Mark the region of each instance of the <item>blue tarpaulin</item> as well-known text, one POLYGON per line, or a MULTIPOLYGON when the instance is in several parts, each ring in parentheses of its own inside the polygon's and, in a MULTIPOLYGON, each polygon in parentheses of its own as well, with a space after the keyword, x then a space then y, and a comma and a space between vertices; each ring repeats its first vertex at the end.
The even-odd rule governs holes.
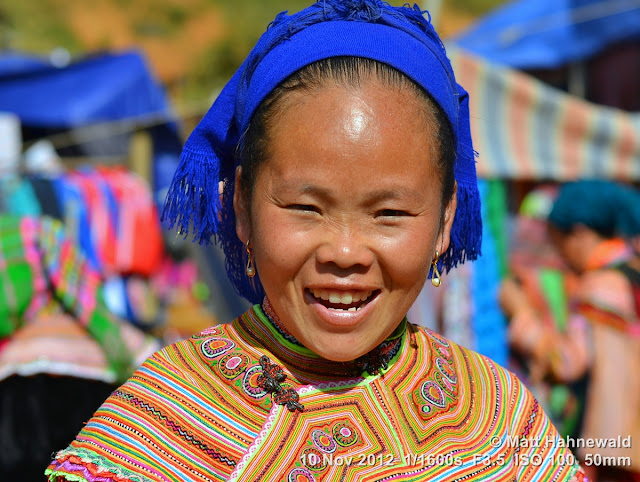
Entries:
POLYGON ((494 11, 474 24, 469 30, 451 39, 453 44, 490 61, 521 69, 554 68, 592 57, 613 44, 626 41, 640 41, 640 0, 516 0, 494 11))
POLYGON ((151 75, 142 56, 134 51, 118 54, 110 53, 92 56, 60 68, 51 65, 37 58, 15 54, 0 55, 0 110, 15 113, 24 125, 55 128, 75 127, 100 122, 121 120, 153 115, 165 116, 168 122, 173 120, 165 94, 161 86, 151 75))
POLYGON ((3 53, 0 53, 0 78, 6 77, 13 74, 17 75, 24 74, 46 68, 50 65, 48 62, 40 57, 16 52, 7 52, 3 53))

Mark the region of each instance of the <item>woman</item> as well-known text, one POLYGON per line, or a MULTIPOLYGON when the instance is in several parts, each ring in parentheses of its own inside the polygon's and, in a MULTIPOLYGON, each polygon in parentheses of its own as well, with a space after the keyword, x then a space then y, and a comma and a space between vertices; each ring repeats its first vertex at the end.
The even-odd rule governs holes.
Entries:
POLYGON ((47 471, 50 480, 452 480, 457 478, 503 480, 581 480, 582 476, 569 451, 557 445, 556 433, 529 393, 511 375, 488 360, 406 322, 405 315, 432 269, 432 284, 440 285, 439 271, 478 255, 480 239, 479 206, 465 92, 457 85, 440 40, 418 8, 394 7, 379 1, 340 2, 326 0, 293 15, 277 17, 189 139, 166 204, 165 216, 185 232, 192 223, 196 239, 206 242, 214 234, 225 250, 229 275, 239 292, 257 305, 229 325, 220 325, 158 353, 104 404, 69 448, 58 453, 47 471), (220 202, 218 184, 224 182, 220 202))
POLYGON ((578 274, 577 286, 573 290, 567 318, 567 328, 562 331, 543 321, 522 287, 512 281, 507 281, 502 288, 501 300, 506 312, 510 315, 509 337, 515 351, 527 357, 539 376, 561 383, 587 382, 583 421, 579 436, 585 440, 606 440, 621 437, 626 440, 602 447, 582 447, 579 453, 585 466, 589 466, 591 480, 640 480, 640 453, 633 441, 640 437, 640 386, 637 382, 636 372, 640 358, 640 258, 625 240, 640 235, 640 194, 631 188, 607 181, 581 181, 563 185, 548 217, 551 239, 570 268, 578 274), (624 393, 609 387, 626 386, 624 393))

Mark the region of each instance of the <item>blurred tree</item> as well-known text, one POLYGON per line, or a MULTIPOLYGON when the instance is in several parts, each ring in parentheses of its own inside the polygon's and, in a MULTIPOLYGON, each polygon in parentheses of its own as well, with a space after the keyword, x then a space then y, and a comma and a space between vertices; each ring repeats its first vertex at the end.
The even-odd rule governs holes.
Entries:
POLYGON ((0 27, 3 31, 3 35, 7 40, 9 44, 2 47, 38 53, 48 53, 54 48, 59 46, 65 48, 71 52, 78 52, 82 49, 77 39, 67 24, 63 8, 58 8, 49 0, 40 1, 28 0, 2 0, 2 7, 3 21, 0 19, 0 27))

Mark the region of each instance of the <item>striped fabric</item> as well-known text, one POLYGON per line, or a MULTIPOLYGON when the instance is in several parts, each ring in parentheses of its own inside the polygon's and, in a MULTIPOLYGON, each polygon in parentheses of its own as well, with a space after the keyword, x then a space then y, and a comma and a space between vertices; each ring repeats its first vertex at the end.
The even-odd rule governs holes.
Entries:
POLYGON ((158 214, 154 200, 148 184, 145 180, 123 168, 113 167, 98 167, 96 175, 103 179, 114 198, 116 213, 116 236, 115 245, 107 248, 112 252, 112 268, 119 273, 135 273, 148 276, 156 273, 164 255, 164 247, 158 214))
POLYGON ((550 87, 525 74, 486 62, 451 46, 448 51, 459 83, 469 92, 472 136, 475 148, 479 153, 477 168, 478 175, 485 178, 569 180, 579 178, 601 178, 640 181, 640 113, 629 114, 623 111, 590 103, 550 87))
POLYGON ((143 179, 121 167, 102 167, 94 168, 85 168, 70 172, 57 180, 58 194, 62 199, 65 213, 66 225, 70 226, 70 235, 79 242, 94 266, 106 277, 115 273, 149 276, 156 272, 164 256, 164 247, 158 213, 149 185, 143 179))
POLYGON ((32 218, 27 218, 23 221, 15 216, 2 215, 0 219, 0 339, 10 336, 23 323, 23 319, 30 319, 50 301, 47 282, 40 264, 40 257, 35 240, 37 231, 36 224, 32 218))
POLYGON ((453 344, 431 331, 404 322, 387 342, 400 348, 381 375, 355 374, 353 364, 325 361, 290 339, 256 306, 229 325, 220 325, 162 350, 147 361, 126 384, 112 394, 67 449, 60 451, 46 471, 50 481, 146 482, 151 481, 422 481, 426 480, 559 481, 584 480, 582 473, 535 400, 515 377, 486 358, 453 344), (274 402, 258 381, 263 369, 257 361, 265 354, 288 375, 282 386, 297 390, 304 411, 292 411, 274 402))

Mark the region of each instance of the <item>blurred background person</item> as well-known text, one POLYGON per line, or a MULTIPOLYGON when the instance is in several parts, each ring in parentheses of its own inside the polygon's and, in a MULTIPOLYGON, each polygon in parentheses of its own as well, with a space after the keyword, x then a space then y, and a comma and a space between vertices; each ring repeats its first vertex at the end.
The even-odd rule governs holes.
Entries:
POLYGON ((640 400, 640 383, 636 375, 640 354, 640 260, 628 241, 640 233, 640 193, 632 188, 608 181, 578 181, 562 186, 548 216, 550 238, 566 263, 578 276, 575 287, 569 291, 567 326, 563 331, 555 323, 545 323, 522 278, 507 278, 502 285, 500 299, 505 312, 510 316, 508 336, 513 350, 527 359, 533 379, 548 377, 555 381, 569 384, 581 380, 585 382, 584 411, 574 433, 585 440, 617 440, 605 448, 583 448, 576 451, 583 459, 594 463, 584 463, 593 480, 639 480, 640 400), (601 463, 604 457, 614 457, 619 467, 601 463), (617 436, 630 437, 630 447, 622 445, 617 436), (630 457, 631 467, 627 459, 618 457, 630 457))
MULTIPOLYGON (((510 246, 507 252, 507 268, 509 277, 516 280, 526 299, 542 325, 552 331, 566 332, 569 313, 569 305, 568 300, 575 289, 578 277, 569 267, 550 239, 547 219, 558 193, 558 186, 554 184, 543 184, 526 194, 519 207, 517 214, 511 220, 510 246)), ((577 437, 584 399, 585 376, 570 383, 556 381, 547 376, 543 368, 533 359, 515 350, 509 350, 506 364, 515 374, 525 382, 543 406, 563 436, 577 437)))

